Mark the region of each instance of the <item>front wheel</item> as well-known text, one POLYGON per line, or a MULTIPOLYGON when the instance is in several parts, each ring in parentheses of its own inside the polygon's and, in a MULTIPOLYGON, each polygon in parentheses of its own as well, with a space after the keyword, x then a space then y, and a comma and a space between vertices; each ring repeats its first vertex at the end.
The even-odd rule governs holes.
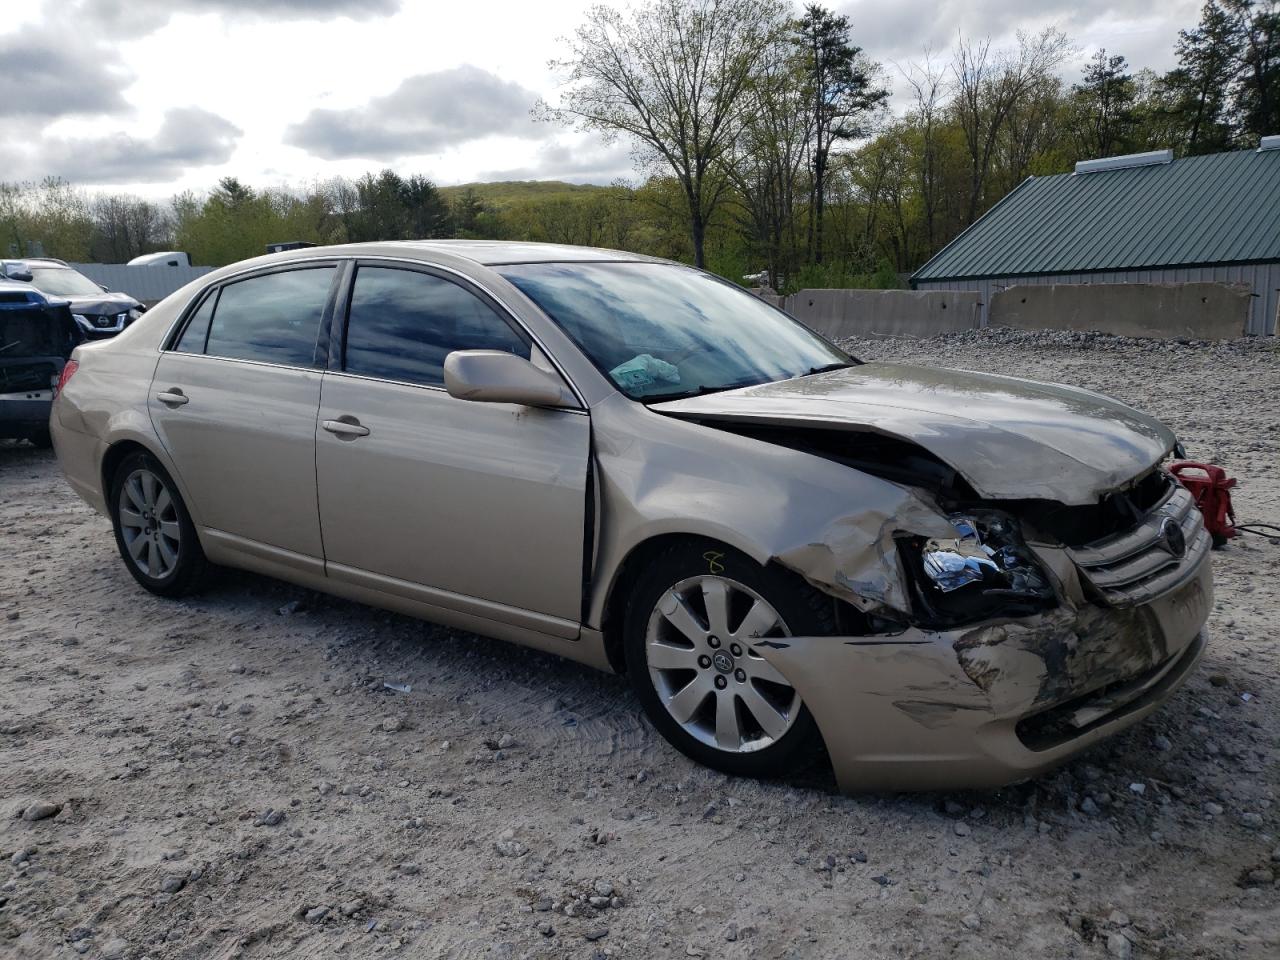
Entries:
POLYGON ((140 452, 128 454, 114 472, 109 501, 117 545, 129 572, 146 589, 161 596, 179 597, 196 591, 205 583, 209 566, 189 514, 171 478, 153 456, 140 452))
POLYGON ((812 763, 823 749, 817 727, 794 687, 751 646, 758 639, 831 634, 835 629, 831 601, 785 571, 761 568, 746 556, 709 542, 690 542, 671 548, 649 565, 634 589, 623 629, 628 675, 651 722, 670 743, 694 760, 732 775, 774 777, 793 774, 812 763))

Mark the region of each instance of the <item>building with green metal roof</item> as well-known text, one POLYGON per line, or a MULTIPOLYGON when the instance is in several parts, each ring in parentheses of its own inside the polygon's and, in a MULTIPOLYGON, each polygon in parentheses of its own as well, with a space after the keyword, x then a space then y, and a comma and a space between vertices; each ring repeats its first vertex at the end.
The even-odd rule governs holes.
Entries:
POLYGON ((1252 334, 1275 334, 1280 303, 1280 136, 1263 138, 1260 148, 1173 160, 1171 150, 1077 163, 1074 173, 1028 178, 912 275, 913 289, 978 290, 985 308, 996 291, 1008 286, 1030 284, 1163 283, 1210 281, 1249 284, 1254 298, 1247 329, 1252 334))

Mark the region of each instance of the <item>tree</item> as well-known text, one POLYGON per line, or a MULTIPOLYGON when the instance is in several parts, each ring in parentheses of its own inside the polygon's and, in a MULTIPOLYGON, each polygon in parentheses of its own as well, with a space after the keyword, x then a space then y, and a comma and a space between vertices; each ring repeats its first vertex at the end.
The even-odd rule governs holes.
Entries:
POLYGON ((941 124, 941 102, 945 86, 943 72, 934 66, 930 52, 926 48, 924 64, 918 65, 912 64, 906 72, 906 79, 911 87, 915 104, 909 119, 920 133, 921 147, 916 167, 916 184, 925 223, 926 248, 934 249, 941 196, 942 143, 939 128, 941 124))
POLYGON ((796 40, 804 52, 804 65, 810 101, 811 121, 810 165, 811 189, 809 224, 810 256, 816 264, 823 259, 823 222, 826 176, 831 150, 836 143, 865 135, 864 120, 887 100, 889 91, 875 84, 879 66, 869 62, 851 41, 849 20, 815 4, 809 4, 796 25, 796 40))
POLYGON ((468 187, 453 201, 451 213, 456 235, 463 238, 475 237, 479 235, 482 217, 485 213, 487 208, 472 188, 468 187))
POLYGON ((1237 87, 1235 112, 1242 131, 1254 138, 1280 133, 1280 0, 1225 0, 1226 10, 1237 19, 1240 31, 1242 68, 1237 87))
POLYGON ((254 196, 252 189, 241 183, 236 177, 228 176, 220 179, 210 198, 232 209, 243 206, 251 202, 254 196))
POLYGON ((608 6, 593 7, 570 41, 567 57, 550 65, 568 76, 559 105, 539 103, 538 114, 603 134, 607 140, 622 135, 632 139, 642 163, 669 168, 683 194, 695 265, 704 266, 707 225, 726 197, 729 185, 719 166, 737 137, 741 118, 741 99, 768 45, 785 23, 785 9, 778 0, 647 0, 625 14, 608 6))
POLYGON ((92 203, 93 233, 91 254, 96 261, 122 263, 142 254, 155 251, 170 238, 171 225, 164 211, 157 205, 135 196, 124 194, 98 196, 92 203))
POLYGON ((1119 55, 1108 56, 1106 49, 1099 49, 1086 66, 1081 82, 1071 88, 1072 131, 1078 155, 1087 158, 1099 158, 1126 153, 1130 149, 1138 118, 1135 111, 1137 88, 1125 58, 1119 55))
POLYGON ((799 266, 795 210, 813 128, 804 65, 792 38, 779 38, 772 46, 744 94, 745 108, 741 134, 725 167, 738 195, 749 253, 763 259, 771 288, 780 289, 782 277, 791 277, 799 266))
POLYGON ((413 175, 403 182, 400 192, 400 197, 406 216, 406 233, 403 239, 430 239, 449 237, 452 231, 450 207, 432 181, 421 175, 413 175))
POLYGON ((991 50, 989 40, 975 42, 960 38, 952 65, 956 86, 955 113, 963 132, 969 160, 969 184, 966 225, 976 220, 983 206, 993 159, 1009 118, 1022 99, 1056 68, 1072 49, 1065 35, 1054 28, 1048 28, 1036 35, 1018 34, 1019 46, 1015 54, 991 50))
POLYGON ((1164 76, 1163 85, 1167 90, 1181 149, 1189 155, 1219 152, 1230 148, 1235 136, 1230 116, 1231 90, 1240 70, 1242 51, 1240 22, 1215 0, 1209 0, 1202 9, 1200 23, 1193 29, 1180 31, 1176 47, 1179 66, 1164 76))

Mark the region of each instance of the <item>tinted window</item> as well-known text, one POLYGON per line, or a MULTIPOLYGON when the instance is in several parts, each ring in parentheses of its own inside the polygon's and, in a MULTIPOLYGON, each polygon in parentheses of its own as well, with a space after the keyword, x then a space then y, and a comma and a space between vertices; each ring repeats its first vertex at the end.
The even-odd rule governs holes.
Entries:
POLYGON ((268 274, 229 284, 222 288, 212 319, 205 351, 208 355, 299 366, 313 366, 319 327, 335 268, 329 266, 268 274))
POLYGON ((203 353, 215 302, 217 298, 217 290, 207 296, 191 318, 173 349, 179 352, 190 353, 203 353))
POLYGON ((443 361, 451 351, 467 349, 493 349, 530 357, 529 345, 487 304, 456 283, 428 274, 394 268, 360 267, 356 276, 349 314, 344 367, 348 372, 385 379, 432 385, 443 384, 443 361))

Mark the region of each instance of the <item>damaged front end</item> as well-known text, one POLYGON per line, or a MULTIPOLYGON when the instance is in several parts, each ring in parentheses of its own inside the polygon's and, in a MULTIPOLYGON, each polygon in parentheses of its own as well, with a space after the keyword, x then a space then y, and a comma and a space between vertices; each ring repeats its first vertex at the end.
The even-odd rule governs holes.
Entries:
POLYGON ((1008 500, 985 501, 960 485, 915 490, 929 517, 900 513, 878 530, 877 570, 868 568, 867 553, 809 546, 781 554, 777 560, 864 613, 865 634, 838 638, 789 638, 786 645, 758 651, 794 684, 822 729, 841 786, 848 790, 994 786, 1031 776, 1155 710, 1191 670, 1204 647, 1202 628, 1213 600, 1208 537, 1187 493, 1156 468, 1091 506, 1008 500), (890 526, 892 549, 884 547, 890 526))
MULTIPOLYGON (((817 722, 843 790, 991 787, 1030 777, 1149 713, 1177 687, 1198 660, 1212 595, 1207 538, 1198 513, 1159 465, 1176 442, 1168 428, 1112 401, 1083 392, 943 371, 927 376, 906 368, 867 364, 855 369, 651 406, 643 458, 635 444, 601 442, 598 451, 607 524, 601 546, 609 568, 627 554, 629 542, 679 529, 731 544, 760 562, 784 567, 833 599, 838 635, 773 637, 753 648, 792 684, 817 722)), ((630 411, 603 403, 594 413, 620 422, 630 411)))

